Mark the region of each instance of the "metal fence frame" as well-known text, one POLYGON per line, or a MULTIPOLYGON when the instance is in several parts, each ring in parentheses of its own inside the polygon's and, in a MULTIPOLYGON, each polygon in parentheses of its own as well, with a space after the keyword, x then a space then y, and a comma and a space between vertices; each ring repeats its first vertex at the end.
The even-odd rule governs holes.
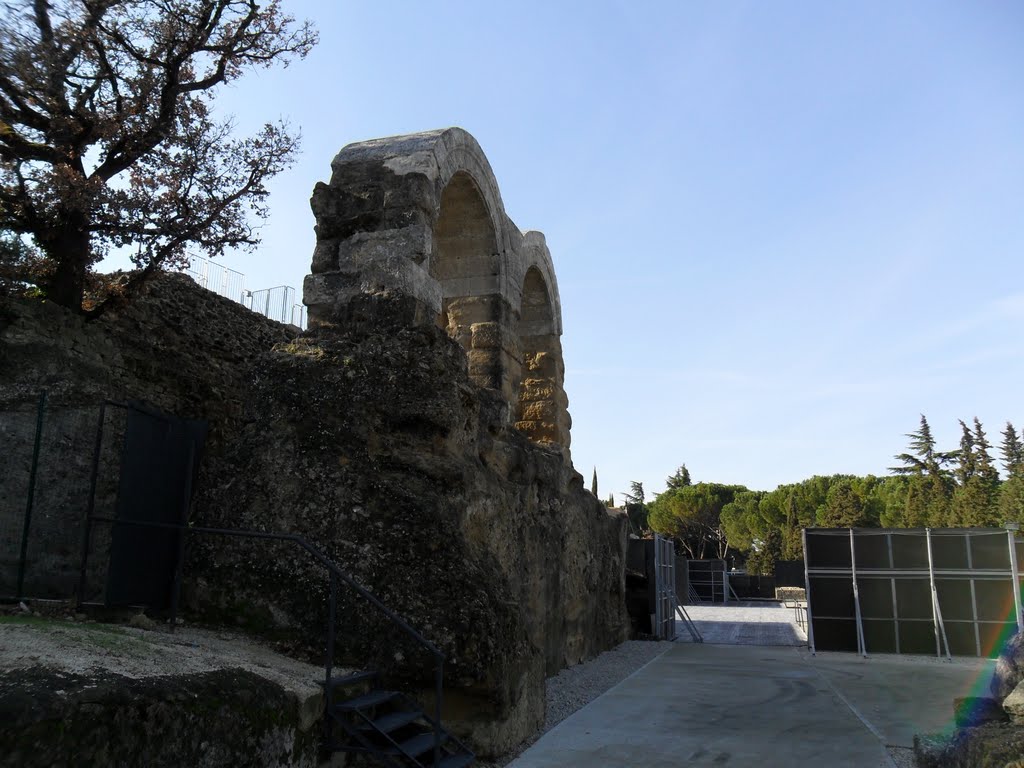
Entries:
POLYGON ((675 553, 672 540, 655 534, 654 542, 655 602, 654 620, 652 624, 653 634, 660 639, 671 640, 676 639, 676 611, 678 602, 675 590, 675 553))
POLYGON ((713 559, 697 560, 687 559, 688 582, 690 587, 699 598, 699 602, 722 603, 727 603, 730 591, 726 561, 722 559, 713 559))
POLYGON ((931 621, 936 656, 953 658, 947 631, 950 624, 972 624, 976 656, 984 656, 981 632, 983 624, 991 631, 1001 623, 1015 622, 1018 632, 1024 627, 1024 614, 1021 602, 1021 576, 1017 565, 1018 547, 1024 546, 1024 541, 1017 539, 1015 526, 1005 529, 803 529, 805 584, 807 599, 807 625, 808 643, 813 654, 817 649, 814 631, 814 621, 850 621, 850 616, 831 615, 812 591, 812 581, 817 581, 819 589, 826 583, 849 581, 852 593, 857 652, 866 658, 869 652, 890 652, 869 648, 865 635, 865 622, 892 622, 895 653, 901 654, 900 623, 931 621), (1003 622, 982 618, 978 608, 977 583, 1009 580, 1013 599, 1013 615, 1003 622), (808 537, 845 537, 849 539, 849 564, 825 566, 811 563, 816 555, 808 545, 808 537), (903 582, 923 582, 926 578, 930 595, 930 620, 912 616, 901 610, 897 584, 903 582), (973 539, 979 537, 1007 537, 1008 568, 981 567, 972 559, 973 539), (951 619, 943 615, 939 583, 947 585, 964 582, 969 583, 971 619, 951 619), (880 581, 889 581, 891 598, 891 619, 877 616, 866 619, 862 610, 861 588, 880 581), (922 538, 927 555, 927 567, 897 566, 892 539, 897 536, 914 536, 922 538), (966 569, 937 566, 935 560, 935 540, 942 537, 959 537, 965 540, 966 569), (887 536, 888 567, 878 567, 877 563, 858 563, 857 537, 887 536))
POLYGON ((37 407, 37 419, 26 499, 25 513, 23 520, 17 571, 15 594, 8 599, 19 601, 26 597, 24 590, 24 584, 35 492, 37 473, 46 406, 48 394, 44 389, 40 394, 37 407))
POLYGON ((305 306, 297 300, 297 292, 293 287, 284 285, 252 291, 246 289, 244 274, 199 256, 190 256, 188 263, 183 271, 195 280, 197 284, 219 295, 241 304, 250 310, 281 323, 293 325, 303 330, 307 328, 307 311, 305 306))

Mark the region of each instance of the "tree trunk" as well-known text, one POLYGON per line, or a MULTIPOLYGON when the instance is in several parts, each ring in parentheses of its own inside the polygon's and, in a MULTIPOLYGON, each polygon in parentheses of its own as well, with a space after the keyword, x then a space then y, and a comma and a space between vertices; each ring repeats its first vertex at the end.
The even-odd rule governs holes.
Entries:
POLYGON ((86 275, 91 259, 90 237, 86 224, 86 216, 80 212, 71 212, 66 214, 60 227, 53 231, 41 244, 46 254, 54 266, 52 274, 46 287, 47 298, 59 305, 80 312, 82 307, 86 275))

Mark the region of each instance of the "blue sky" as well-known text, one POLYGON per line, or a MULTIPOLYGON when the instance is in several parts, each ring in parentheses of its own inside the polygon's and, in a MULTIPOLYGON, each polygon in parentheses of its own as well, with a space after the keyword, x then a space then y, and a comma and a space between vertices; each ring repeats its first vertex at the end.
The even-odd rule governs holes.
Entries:
POLYGON ((302 158, 272 183, 271 213, 259 254, 226 259, 254 289, 285 283, 300 287, 315 243, 308 200, 315 181, 328 179, 333 154, 352 141, 456 125, 474 134, 493 166, 508 214, 522 228, 545 232, 560 284, 574 463, 587 480, 596 464, 602 497, 641 480, 650 495, 684 461, 696 480, 740 483, 759 490, 831 472, 884 473, 924 412, 944 448, 957 446, 960 419, 981 418, 994 443, 1007 419, 1024 428, 1024 44, 1024 4, 1016 2, 665 2, 286 2, 289 11, 318 25, 322 42, 306 61, 244 79, 220 95, 218 106, 248 132, 267 119, 286 117, 303 132, 302 158))

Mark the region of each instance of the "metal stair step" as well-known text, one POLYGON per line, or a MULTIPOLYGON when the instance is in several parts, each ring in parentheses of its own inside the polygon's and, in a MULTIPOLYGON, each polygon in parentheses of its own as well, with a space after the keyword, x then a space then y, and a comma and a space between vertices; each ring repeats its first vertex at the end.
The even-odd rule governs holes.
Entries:
POLYGON ((375 679, 377 674, 375 671, 363 671, 349 674, 331 677, 328 682, 320 681, 320 685, 325 686, 330 689, 352 685, 375 679))
POLYGON ((470 752, 462 752, 460 753, 443 756, 438 764, 433 768, 463 768, 470 765, 475 760, 475 755, 470 752))
POLYGON ((423 715, 422 710, 414 710, 412 711, 402 711, 392 712, 375 719, 369 723, 364 723, 359 726, 360 730, 369 732, 376 731, 383 733, 389 733, 413 722, 423 715))
MULTIPOLYGON (((388 754, 403 754, 415 757, 424 753, 433 748, 434 744, 434 732, 429 732, 417 735, 399 744, 397 748, 390 748, 384 751, 388 754)), ((440 734, 441 745, 443 745, 448 737, 448 733, 442 730, 440 734)))
POLYGON ((398 696, 398 692, 383 690, 374 690, 352 699, 342 702, 333 705, 332 709, 336 711, 350 712, 374 706, 388 701, 398 696))

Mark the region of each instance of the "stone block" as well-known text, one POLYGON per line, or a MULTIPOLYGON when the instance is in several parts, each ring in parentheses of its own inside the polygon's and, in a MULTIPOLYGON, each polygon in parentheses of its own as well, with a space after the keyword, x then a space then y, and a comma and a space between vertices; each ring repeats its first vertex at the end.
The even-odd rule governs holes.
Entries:
MULTIPOLYGON (((1006 722, 1007 714, 994 699, 986 697, 961 697, 954 700, 954 720, 957 727, 974 727, 990 722, 1006 722)), ((1024 704, 1024 690, 1021 690, 1021 704, 1024 704)))
POLYGON ((553 401, 547 400, 542 400, 538 401, 533 401, 525 404, 522 410, 522 419, 529 421, 544 421, 553 422, 557 420, 558 416, 558 410, 556 405, 553 401))
POLYGON ((319 239, 314 249, 311 266, 311 272, 315 274, 325 272, 336 271, 339 266, 339 258, 338 249, 339 241, 336 239, 319 239))
POLYGON ((1007 716, 1016 724, 1024 724, 1024 682, 1020 682, 1015 688, 1003 701, 1002 706, 1007 716))
POLYGON ((559 372, 558 360, 555 356, 547 352, 542 352, 530 353, 524 350, 523 357, 523 366, 532 376, 553 378, 557 376, 559 372))
MULTIPOLYGON (((418 265, 422 265, 430 253, 431 245, 430 231, 425 227, 416 225, 398 229, 357 233, 341 241, 338 246, 338 261, 346 267, 360 267, 399 257, 406 258, 418 265)), ((429 274, 421 269, 423 275, 422 280, 430 280, 429 274)))
POLYGON ((555 399, 557 394, 557 388, 550 380, 531 378, 526 378, 521 382, 519 393, 519 399, 521 403, 536 401, 555 399))
POLYGON ((501 349, 503 344, 503 330, 499 324, 495 322, 481 322, 470 325, 472 335, 471 346, 474 349, 501 349))
POLYGON ((1024 678, 1024 636, 1019 632, 1010 637, 999 654, 990 688, 993 697, 1000 702, 1008 696, 1024 678))

